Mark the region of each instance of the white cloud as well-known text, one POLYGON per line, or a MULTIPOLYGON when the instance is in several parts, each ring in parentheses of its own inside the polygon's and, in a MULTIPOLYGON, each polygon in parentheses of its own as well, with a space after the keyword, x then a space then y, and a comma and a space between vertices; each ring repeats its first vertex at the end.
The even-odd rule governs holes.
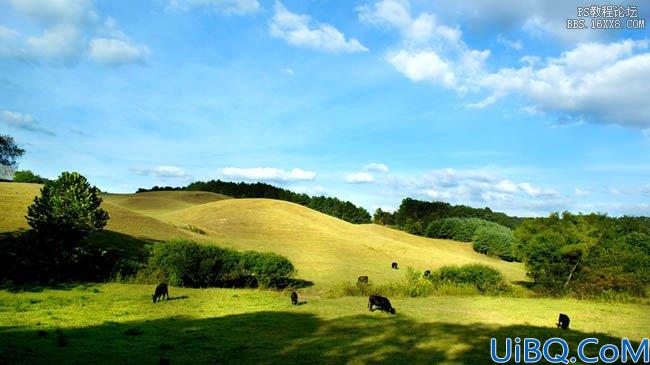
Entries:
POLYGON ((95 20, 97 15, 94 9, 92 0, 9 0, 9 2, 15 10, 29 18, 48 25, 57 24, 78 24, 95 20))
POLYGON ((374 182, 374 178, 371 174, 364 172, 356 172, 358 173, 353 173, 345 175, 345 180, 347 183, 356 184, 370 183, 374 182))
POLYGON ((496 173, 481 169, 457 170, 459 169, 445 168, 431 171, 420 176, 410 177, 392 176, 388 178, 387 186, 392 190, 398 191, 403 195, 449 202, 455 204, 468 204, 474 206, 484 206, 488 205, 492 208, 505 209, 513 209, 519 211, 524 211, 528 214, 542 208, 549 208, 544 214, 553 209, 561 209, 565 208, 566 200, 554 189, 540 187, 527 182, 518 182, 503 177, 496 173))
POLYGON ((158 167, 146 168, 136 168, 130 169, 135 173, 139 175, 148 176, 153 176, 161 178, 186 178, 191 177, 184 170, 179 167, 173 166, 156 166, 158 167))
POLYGON ((317 186, 291 186, 290 189, 291 190, 298 193, 302 193, 313 196, 328 196, 327 189, 320 185, 315 185, 317 186))
MULTIPOLYGON (((509 95, 523 96, 528 105, 528 109, 557 118, 553 126, 579 125, 586 122, 621 125, 645 130, 650 129, 650 104, 645 101, 650 91, 650 57, 647 40, 625 40, 609 43, 588 42, 582 43, 556 57, 543 60, 533 54, 522 57, 523 68, 502 68, 495 72, 488 72, 485 64, 491 52, 472 49, 464 43, 460 29, 443 26, 437 22, 435 14, 425 13, 412 17, 408 0, 381 0, 372 7, 362 7, 359 12, 361 20, 370 24, 389 26, 398 30, 402 36, 402 42, 397 48, 387 52, 386 59, 395 69, 414 82, 425 82, 455 90, 462 94, 469 92, 482 92, 486 94, 483 98, 466 104, 471 108, 484 108, 509 95), (418 25, 419 36, 413 36, 416 21, 429 26, 418 25)), ((517 49, 520 45, 499 35, 496 40, 517 49)))
POLYGON ((143 62, 149 54, 149 49, 145 46, 136 46, 124 40, 118 39, 94 38, 90 43, 89 57, 99 63, 106 65, 119 65, 132 63, 143 62))
POLYGON ((589 195, 591 192, 588 190, 577 188, 575 188, 574 191, 575 196, 579 197, 583 197, 589 195))
POLYGON ((246 168, 226 167, 221 170, 223 175, 232 178, 236 178, 248 180, 263 181, 274 181, 285 182, 290 181, 313 180, 316 176, 316 172, 295 168, 289 171, 277 168, 264 167, 250 168, 246 168))
POLYGON ((41 126, 39 122, 30 115, 6 110, 2 110, 0 115, 1 115, 3 121, 8 125, 16 128, 39 133, 45 134, 50 136, 54 136, 56 134, 54 132, 45 128, 41 126))
POLYGON ((448 88, 454 88, 457 82, 455 74, 450 63, 444 60, 435 52, 431 50, 416 50, 412 51, 403 49, 393 52, 389 52, 386 58, 397 70, 411 80, 416 82, 425 81, 435 84, 440 84, 448 88))
POLYGON ((17 15, 31 20, 40 32, 22 37, 16 32, 8 32, 6 28, 0 29, 0 57, 16 57, 27 58, 55 63, 69 64, 86 55, 91 59, 101 64, 110 65, 141 62, 150 53, 146 46, 134 45, 120 29, 112 18, 108 17, 103 23, 91 0, 8 0, 17 15))
POLYGON ((507 47, 518 51, 523 49, 523 45, 521 41, 513 41, 505 37, 498 33, 497 38, 497 43, 501 44, 507 47))
POLYGON ((408 0, 383 0, 378 2, 371 7, 367 6, 362 6, 358 8, 359 16, 360 20, 365 23, 393 28, 397 29, 405 40, 416 43, 425 43, 430 40, 435 38, 439 41, 448 42, 451 46, 456 46, 461 37, 461 33, 457 28, 453 28, 445 25, 439 24, 434 14, 428 13, 423 13, 414 18, 411 14, 410 4, 408 0))
POLYGON ((259 11, 262 8, 257 0, 169 0, 168 9, 175 9, 187 11, 195 7, 205 7, 210 8, 217 12, 228 14, 242 15, 259 11))
POLYGON ((546 113, 558 114, 561 121, 585 121, 610 124, 615 124, 642 129, 650 128, 650 104, 646 102, 646 97, 650 91, 650 53, 634 53, 648 48, 648 41, 625 40, 608 44, 582 44, 556 58, 550 58, 544 64, 528 65, 517 69, 504 68, 495 73, 485 75, 479 85, 492 92, 491 99, 496 99, 512 93, 523 95, 533 103, 536 110, 546 113))
POLYGON ((403 38, 401 44, 393 50, 388 51, 385 57, 388 62, 409 79, 416 82, 427 82, 464 93, 475 88, 476 79, 483 73, 485 60, 489 57, 491 51, 487 50, 482 51, 469 48, 462 40, 462 32, 456 27, 451 27, 438 22, 434 13, 423 13, 416 16, 411 15, 410 3, 406 0, 382 0, 371 6, 363 6, 359 8, 359 17, 362 22, 373 25, 382 26, 398 30, 403 38))
POLYGON ((356 172, 354 173, 345 175, 345 182, 349 183, 350 184, 365 184, 370 183, 375 181, 375 178, 373 176, 366 172, 356 172))
POLYGON ((372 172, 387 173, 389 172, 389 167, 386 165, 382 163, 373 163, 375 162, 365 165, 363 169, 366 171, 372 172))
POLYGON ((357 40, 353 38, 346 40, 345 36, 336 28, 328 24, 315 24, 310 27, 311 19, 308 15, 295 14, 291 12, 280 2, 276 0, 274 8, 274 15, 269 25, 269 31, 272 36, 283 39, 293 46, 304 47, 335 53, 340 52, 361 52, 369 50, 357 40))
POLYGON ((77 57, 84 47, 80 31, 77 27, 67 24, 62 24, 45 29, 41 35, 29 37, 26 41, 26 45, 28 54, 38 58, 42 58, 60 61, 69 61, 77 57))

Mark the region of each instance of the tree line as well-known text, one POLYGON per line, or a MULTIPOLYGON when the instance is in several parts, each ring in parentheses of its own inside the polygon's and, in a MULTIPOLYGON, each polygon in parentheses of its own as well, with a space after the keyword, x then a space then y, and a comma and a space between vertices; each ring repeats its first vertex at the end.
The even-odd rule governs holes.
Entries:
POLYGON ((207 191, 229 196, 235 198, 261 198, 281 200, 299 204, 320 212, 346 221, 351 223, 360 224, 371 223, 371 216, 363 207, 359 207, 348 201, 343 201, 335 197, 317 196, 312 196, 302 193, 297 193, 265 183, 230 182, 219 180, 204 181, 194 182, 185 187, 155 186, 149 189, 139 188, 136 193, 151 191, 176 191, 180 190, 193 191, 207 191))
POLYGON ((378 224, 393 226, 413 234, 420 235, 424 235, 429 224, 433 221, 444 218, 477 218, 496 223, 514 230, 521 223, 523 219, 518 217, 510 216, 504 213, 492 211, 489 207, 481 208, 474 208, 464 205, 454 205, 444 202, 436 201, 430 202, 418 200, 410 198, 404 198, 402 201, 398 210, 393 213, 387 212, 377 209, 373 217, 373 221, 378 224))

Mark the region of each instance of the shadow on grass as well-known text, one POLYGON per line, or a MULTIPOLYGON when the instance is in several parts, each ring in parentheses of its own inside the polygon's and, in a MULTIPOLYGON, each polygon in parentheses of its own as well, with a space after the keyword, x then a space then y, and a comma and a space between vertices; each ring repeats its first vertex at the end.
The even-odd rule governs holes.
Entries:
MULTIPOLYGON (((574 352, 581 340, 587 337, 597 337, 604 343, 620 343, 620 339, 603 334, 596 334, 524 325, 498 327, 484 324, 420 323, 400 315, 393 316, 380 314, 350 316, 328 320, 307 313, 291 312, 258 312, 217 318, 199 319, 179 317, 121 323, 107 322, 103 325, 63 330, 58 336, 65 336, 67 347, 58 346, 53 335, 38 335, 36 330, 46 330, 51 334, 55 334, 55 328, 0 328, 0 363, 135 363, 157 363, 160 358, 169 359, 172 364, 230 363, 245 364, 271 363, 296 364, 314 363, 433 364, 443 362, 462 364, 490 363, 490 338, 497 337, 501 355, 505 337, 533 337, 542 340, 557 336, 565 338, 574 352)), ((595 350, 597 346, 589 346, 589 350, 595 350)))

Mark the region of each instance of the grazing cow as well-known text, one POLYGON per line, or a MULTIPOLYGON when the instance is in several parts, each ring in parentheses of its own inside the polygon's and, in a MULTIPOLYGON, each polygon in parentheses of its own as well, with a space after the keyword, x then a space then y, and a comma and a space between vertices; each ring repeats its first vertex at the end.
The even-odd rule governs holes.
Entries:
POLYGON ((291 294, 291 299, 292 305, 297 305, 298 303, 298 295, 294 290, 291 294))
POLYGON ((161 300, 165 298, 169 301, 168 287, 169 286, 165 283, 161 283, 156 287, 155 292, 152 296, 153 302, 155 304, 160 297, 161 300))
POLYGON ((395 310, 392 306, 390 302, 387 298, 377 295, 369 295, 368 308, 371 311, 373 311, 377 308, 373 308, 375 305, 379 309, 383 311, 388 312, 395 315, 395 310))
POLYGON ((430 276, 431 272, 430 270, 425 270, 423 276, 426 277, 430 276))
POLYGON ((398 269, 398 264, 395 262, 394 261, 391 265, 391 268, 394 269, 398 269))
POLYGON ((567 329, 569 328, 570 319, 568 315, 561 313, 559 315, 558 323, 556 324, 558 328, 567 329))
POLYGON ((368 283, 368 276, 359 276, 358 278, 357 285, 367 285, 368 283))

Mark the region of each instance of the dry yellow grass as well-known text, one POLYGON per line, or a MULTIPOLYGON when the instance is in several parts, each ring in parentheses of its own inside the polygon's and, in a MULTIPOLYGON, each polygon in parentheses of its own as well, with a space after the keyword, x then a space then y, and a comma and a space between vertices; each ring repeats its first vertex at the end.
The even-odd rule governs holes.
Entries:
POLYGON ((148 192, 133 194, 103 194, 102 197, 105 202, 109 202, 131 210, 137 212, 151 216, 157 216, 196 205, 208 203, 231 198, 224 195, 208 192, 180 191, 169 192, 165 191, 158 191, 156 192, 148 192))
POLYGON ((390 265, 394 260, 403 268, 410 266, 424 270, 451 264, 484 263, 502 271, 510 281, 524 280, 523 266, 518 263, 510 263, 473 252, 470 244, 420 237, 374 224, 354 225, 293 203, 264 199, 231 199, 196 206, 163 215, 161 219, 179 224, 191 224, 206 231, 210 240, 222 245, 227 245, 237 249, 247 249, 274 252, 287 256, 297 267, 301 278, 323 285, 338 283, 344 280, 353 281, 360 275, 367 275, 377 283, 403 279, 403 270, 391 270, 390 265))

